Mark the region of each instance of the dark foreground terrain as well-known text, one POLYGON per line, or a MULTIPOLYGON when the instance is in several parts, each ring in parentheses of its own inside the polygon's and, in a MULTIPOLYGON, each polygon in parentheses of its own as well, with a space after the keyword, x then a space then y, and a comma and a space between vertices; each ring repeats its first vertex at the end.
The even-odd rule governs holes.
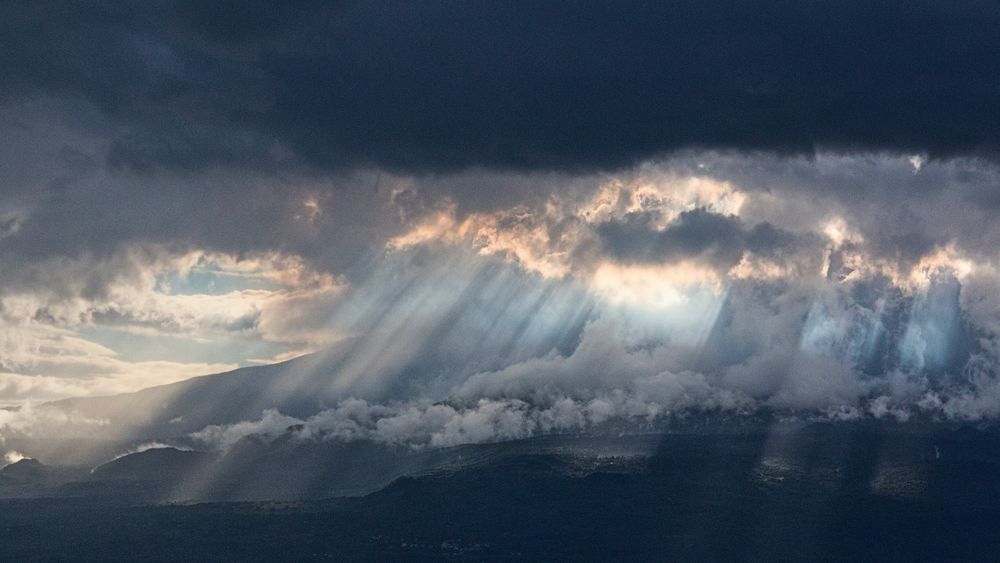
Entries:
POLYGON ((820 424, 783 428, 697 431, 653 436, 600 438, 550 438, 463 448, 464 464, 448 463, 415 476, 399 477, 383 488, 363 496, 314 500, 149 504, 141 500, 144 481, 115 473, 118 495, 109 495, 109 487, 61 489, 48 497, 0 500, 0 560, 151 560, 250 561, 434 559, 477 560, 888 560, 996 561, 1000 551, 1000 434, 966 427, 926 428, 856 424, 820 424))

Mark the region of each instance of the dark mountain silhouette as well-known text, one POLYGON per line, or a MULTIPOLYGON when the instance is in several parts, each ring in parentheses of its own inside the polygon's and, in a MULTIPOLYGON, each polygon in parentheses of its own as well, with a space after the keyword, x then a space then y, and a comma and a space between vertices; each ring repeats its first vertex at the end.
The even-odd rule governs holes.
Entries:
POLYGON ((20 496, 24 494, 34 494, 51 487, 83 478, 86 473, 84 467, 64 466, 50 466, 31 458, 25 458, 0 468, 0 496, 20 496))
POLYGON ((50 473, 50 469, 37 460, 30 458, 25 458, 8 465, 0 469, 0 480, 22 483, 32 483, 44 481, 50 473))

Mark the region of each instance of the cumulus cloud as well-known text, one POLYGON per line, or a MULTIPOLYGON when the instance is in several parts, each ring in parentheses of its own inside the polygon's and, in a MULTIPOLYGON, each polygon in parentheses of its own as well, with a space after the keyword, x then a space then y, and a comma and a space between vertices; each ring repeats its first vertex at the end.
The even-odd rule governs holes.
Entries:
POLYGON ((381 443, 419 448, 430 447, 446 447, 464 444, 520 439, 544 433, 577 431, 627 414, 649 421, 656 417, 658 407, 617 397, 583 403, 566 397, 542 408, 517 399, 494 400, 482 399, 467 407, 422 402, 388 405, 370 404, 363 400, 353 399, 303 420, 287 417, 273 410, 265 411, 260 419, 223 426, 210 426, 190 436, 205 446, 222 449, 230 447, 240 439, 250 435, 266 438, 289 436, 301 440, 335 440, 342 441, 369 440, 381 443))
POLYGON ((242 422, 231 425, 213 425, 193 434, 192 437, 199 442, 221 448, 226 448, 232 445, 245 436, 250 435, 258 435, 270 437, 283 433, 290 427, 302 423, 298 419, 283 415, 274 409, 270 409, 265 411, 259 420, 242 422))
POLYGON ((165 248, 130 248, 105 260, 61 260, 36 263, 30 276, 45 281, 31 288, 12 284, 0 291, 0 397, 7 399, 37 399, 122 392, 236 368, 238 362, 184 361, 152 349, 142 357, 126 357, 108 346, 122 336, 149 341, 162 337, 174 338, 180 346, 222 338, 257 339, 280 346, 277 350, 299 355, 322 346, 340 337, 326 328, 324 311, 329 311, 347 284, 331 275, 313 270, 299 257, 270 254, 237 258, 227 255, 201 252, 169 253, 165 248), (106 343, 94 340, 103 336, 106 343))
POLYGON ((447 244, 472 248, 484 255, 495 255, 547 277, 576 276, 595 282, 610 270, 638 272, 653 269, 663 276, 684 275, 690 278, 701 267, 704 280, 788 278, 798 280, 828 276, 888 276, 898 285, 922 284, 940 266, 967 276, 975 260, 993 262, 987 246, 960 233, 971 220, 988 239, 992 230, 987 210, 971 205, 962 207, 961 216, 946 199, 962 198, 962 192, 980 188, 976 176, 987 172, 972 161, 929 164, 925 171, 939 186, 930 200, 910 200, 904 192, 932 190, 923 180, 915 185, 903 158, 880 157, 869 159, 823 155, 815 160, 761 156, 745 158, 703 153, 639 167, 612 179, 594 179, 590 190, 552 190, 544 199, 500 209, 466 212, 448 195, 436 206, 407 210, 409 228, 387 241, 388 249, 447 244), (873 182, 877 185, 861 199, 852 194, 860 182, 873 182), (911 215, 886 221, 884 210, 911 215))

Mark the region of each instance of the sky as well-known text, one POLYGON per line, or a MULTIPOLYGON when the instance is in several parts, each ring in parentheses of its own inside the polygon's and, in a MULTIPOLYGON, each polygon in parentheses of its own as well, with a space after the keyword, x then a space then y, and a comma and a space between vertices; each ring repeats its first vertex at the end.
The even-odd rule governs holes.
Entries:
MULTIPOLYGON (((993 2, 703 1, 674 3, 348 2, 29 2, 0 7, 0 405, 22 405, 66 397, 115 394, 245 366, 268 364, 356 341, 360 358, 334 375, 344 401, 310 423, 390 438, 417 428, 424 442, 446 445, 491 436, 520 436, 539 428, 576 428, 617 416, 646 417, 683 410, 784 410, 834 418, 931 416, 980 420, 1000 415, 1000 111, 1000 8, 993 2)), ((201 434, 226 441, 221 425, 201 434)))

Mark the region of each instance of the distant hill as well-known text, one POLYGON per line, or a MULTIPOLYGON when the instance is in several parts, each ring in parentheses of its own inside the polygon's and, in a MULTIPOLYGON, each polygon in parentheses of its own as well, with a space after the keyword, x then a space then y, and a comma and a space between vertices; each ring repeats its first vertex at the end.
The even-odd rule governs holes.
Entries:
POLYGON ((81 478, 85 473, 84 469, 80 467, 50 466, 31 458, 25 458, 0 469, 0 491, 7 490, 14 490, 23 491, 27 489, 32 490, 39 487, 49 487, 81 478))
POLYGON ((276 364, 242 368, 228 372, 197 377, 175 383, 147 388, 137 392, 110 396, 66 399, 45 404, 66 411, 75 412, 90 418, 110 421, 104 430, 119 437, 138 437, 151 440, 188 434, 212 424, 227 424, 257 418, 266 408, 279 408, 285 414, 307 416, 321 410, 323 405, 317 386, 324 378, 324 364, 329 362, 332 353, 307 356, 276 364))
POLYGON ((50 469, 37 460, 29 458, 25 458, 8 465, 0 469, 0 480, 22 483, 33 482, 42 482, 47 476, 50 469))
POLYGON ((179 481, 197 473, 215 460, 215 455, 206 452, 186 451, 168 447, 161 447, 125 455, 97 467, 90 473, 94 479, 123 479, 149 481, 179 481))

